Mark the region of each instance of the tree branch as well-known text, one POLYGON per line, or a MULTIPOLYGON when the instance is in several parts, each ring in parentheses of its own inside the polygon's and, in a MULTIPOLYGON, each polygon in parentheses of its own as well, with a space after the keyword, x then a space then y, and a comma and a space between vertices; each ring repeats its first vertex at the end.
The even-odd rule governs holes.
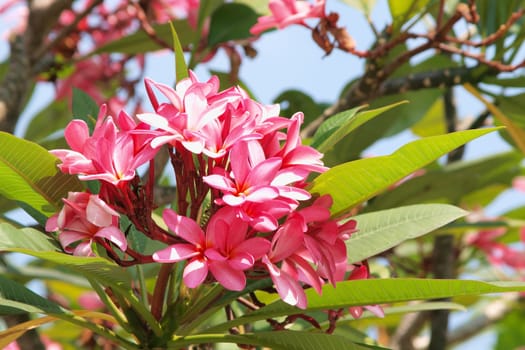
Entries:
POLYGON ((70 0, 33 0, 28 1, 29 13, 29 17, 27 23, 27 28, 23 36, 15 36, 11 43, 11 52, 9 62, 9 68, 5 76, 0 84, 0 131, 13 132, 19 117, 31 86, 31 82, 34 75, 40 73, 33 68, 42 66, 34 55, 42 46, 47 35, 52 28, 61 12, 72 5, 70 0))

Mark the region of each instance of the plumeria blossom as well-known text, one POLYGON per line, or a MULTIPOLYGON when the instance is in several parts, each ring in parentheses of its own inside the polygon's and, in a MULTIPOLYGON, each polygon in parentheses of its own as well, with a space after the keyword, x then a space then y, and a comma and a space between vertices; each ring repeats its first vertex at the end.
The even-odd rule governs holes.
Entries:
POLYGON ((225 112, 228 100, 222 100, 212 104, 208 103, 208 97, 218 92, 219 83, 216 77, 212 78, 207 83, 199 83, 193 75, 188 78, 184 79, 178 83, 175 90, 163 84, 156 83, 150 80, 146 80, 146 86, 149 97, 157 113, 146 113, 138 115, 138 119, 165 132, 153 140, 152 147, 158 147, 166 143, 175 144, 179 142, 190 152, 198 154, 203 151, 206 138, 200 131, 209 123, 225 112), (170 102, 159 103, 153 92, 155 86, 170 102))
POLYGON ((222 192, 223 196, 215 201, 218 205, 225 205, 237 208, 239 215, 247 221, 259 224, 260 220, 255 219, 261 213, 262 205, 266 209, 264 219, 270 229, 276 229, 278 218, 284 214, 283 210, 290 212, 297 207, 299 200, 305 200, 310 198, 310 194, 303 189, 289 185, 287 181, 283 181, 283 177, 278 176, 282 166, 282 157, 265 158, 264 151, 259 143, 255 141, 237 143, 232 149, 230 155, 231 172, 221 168, 214 169, 214 174, 202 178, 209 186, 222 192))
POLYGON ((125 113, 121 112, 117 118, 117 124, 112 117, 105 117, 107 107, 103 105, 100 110, 97 122, 92 136, 89 135, 89 127, 83 120, 72 120, 65 129, 65 138, 72 150, 62 149, 49 151, 63 162, 58 166, 63 172, 71 174, 78 174, 81 180, 101 180, 114 185, 131 180, 135 177, 136 170, 139 166, 152 159, 156 155, 156 150, 150 146, 149 142, 154 135, 145 124, 137 124, 125 113), (119 124, 123 129, 118 129, 119 124))
MULTIPOLYGON (((525 252, 516 249, 503 243, 496 241, 507 232, 506 228, 500 227, 501 228, 486 229, 466 236, 466 243, 483 251, 487 255, 488 261, 496 266, 505 265, 517 269, 525 269, 525 252)), ((520 238, 522 242, 525 242, 525 229, 520 229, 520 238)))
POLYGON ((174 88, 151 80, 145 81, 146 91, 154 111, 137 114, 138 123, 123 111, 115 116, 106 116, 106 107, 102 105, 92 136, 85 121, 75 120, 66 127, 65 136, 71 149, 50 151, 62 161, 58 166, 63 172, 77 175, 82 180, 99 180, 102 184, 100 196, 87 193, 70 193, 61 212, 49 219, 46 229, 59 232, 58 238, 66 251, 78 255, 93 255, 91 244, 98 241, 108 251, 108 255, 120 264, 126 266, 138 263, 185 263, 182 279, 186 287, 195 288, 205 283, 216 282, 229 290, 242 291, 250 277, 270 277, 282 301, 304 309, 307 305, 305 288, 312 288, 320 294, 325 283, 334 285, 348 276, 347 256, 345 242, 356 229, 355 221, 339 222, 330 217, 332 198, 327 194, 309 202, 311 195, 305 188, 310 174, 327 171, 319 151, 302 144, 299 131, 305 117, 299 111, 290 118, 281 117, 278 105, 264 105, 254 100, 238 86, 221 91, 218 78, 213 76, 206 81, 199 81, 191 70, 188 77, 178 82, 174 88), (156 206, 152 194, 153 183, 142 184, 136 173, 136 168, 153 159, 161 146, 165 144, 175 174, 178 210, 164 209, 162 218, 169 231, 152 219, 152 212, 156 206), (128 246, 118 224, 118 213, 126 215, 132 224, 149 238, 164 243, 165 247, 148 256, 128 246), (111 249, 115 246, 126 253, 124 258, 111 249))
POLYGON ((346 272, 347 259, 346 246, 344 241, 348 239, 352 233, 356 232, 356 223, 353 219, 342 224, 330 219, 330 213, 329 209, 332 204, 332 199, 328 194, 317 199, 312 205, 296 212, 292 217, 296 216, 301 218, 300 222, 305 233, 304 240, 306 251, 302 253, 305 258, 318 266, 318 272, 320 276, 329 281, 335 286, 336 282, 343 280, 346 272))
POLYGON ((87 256, 93 256, 94 254, 91 247, 92 243, 98 239, 108 240, 124 252, 127 248, 127 243, 125 235, 119 228, 118 220, 119 214, 96 195, 85 192, 70 192, 67 199, 63 199, 65 204, 61 211, 49 218, 46 224, 46 231, 51 232, 58 231, 58 239, 65 251, 74 255, 87 256))
POLYGON ((325 0, 314 0, 314 3, 300 0, 270 0, 268 5, 272 14, 270 15, 259 17, 257 23, 249 30, 253 35, 257 35, 268 29, 276 27, 282 29, 290 25, 295 24, 306 25, 305 20, 311 18, 321 18, 325 17, 325 0))
POLYGON ((330 196, 321 196, 312 205, 292 213, 273 236, 271 250, 262 259, 273 281, 280 296, 285 302, 302 308, 306 308, 306 297, 301 283, 311 286, 320 294, 322 284, 329 280, 335 287, 336 282, 344 280, 347 269, 347 258, 344 240, 348 239, 355 230, 355 221, 351 220, 341 225, 330 219, 330 213, 328 209, 332 204, 330 196))
POLYGON ((260 237, 246 238, 248 225, 237 218, 231 208, 226 207, 216 212, 209 222, 205 233, 197 223, 191 219, 177 214, 170 209, 164 210, 163 217, 169 228, 189 243, 174 244, 155 253, 153 259, 159 262, 176 262, 184 260, 190 261, 184 270, 183 277, 185 283, 189 288, 194 288, 202 284, 210 271, 216 280, 226 288, 232 290, 243 290, 246 284, 246 277, 244 271, 252 267, 256 260, 260 259, 269 248, 270 244, 266 239, 260 237))

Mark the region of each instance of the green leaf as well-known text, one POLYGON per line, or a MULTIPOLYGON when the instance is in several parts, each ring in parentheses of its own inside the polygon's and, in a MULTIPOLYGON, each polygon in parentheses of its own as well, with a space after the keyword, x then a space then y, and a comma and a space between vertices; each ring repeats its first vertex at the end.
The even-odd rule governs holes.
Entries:
POLYGON ((226 3, 215 10, 211 17, 210 28, 208 36, 208 44, 213 47, 218 44, 232 40, 237 40, 249 38, 252 36, 249 31, 252 26, 256 23, 259 16, 252 8, 246 5, 237 3, 226 3))
POLYGON ((360 126, 384 112, 399 105, 407 102, 406 100, 380 108, 362 112, 358 112, 364 107, 359 107, 339 113, 331 117, 321 124, 321 125, 314 135, 311 146, 315 148, 322 153, 324 153, 330 150, 340 141, 349 134, 360 126))
POLYGON ((73 113, 73 117, 79 119, 84 120, 87 124, 91 133, 93 132, 98 117, 99 111, 99 107, 95 101, 88 94, 81 90, 73 87, 72 105, 73 113))
POLYGON ((82 185, 76 177, 61 173, 56 166, 57 159, 46 150, 37 144, 18 138, 8 133, 0 132, 0 184, 0 194, 9 199, 25 203, 41 214, 48 216, 57 211, 62 205, 62 198, 67 197, 68 191, 82 191, 82 185))
POLYGON ((256 12, 261 15, 268 15, 271 13, 269 9, 268 2, 270 1, 266 0, 234 0, 234 2, 239 3, 241 3, 250 7, 256 12))
POLYGON ((403 1, 395 0, 388 0, 391 16, 393 19, 393 31, 398 32, 404 24, 423 9, 434 1, 422 0, 407 0, 403 1))
POLYGON ((417 176, 382 194, 369 204, 365 210, 374 211, 410 204, 434 202, 448 203, 457 205, 467 203, 469 207, 488 204, 499 193, 510 186, 512 179, 520 173, 519 165, 523 157, 517 152, 510 152, 482 158, 471 161, 450 164, 438 169, 432 169, 419 176, 417 176), (476 191, 486 191, 484 194, 476 191))
POLYGON ((11 249, 16 249, 20 248, 43 252, 46 251, 61 251, 53 239, 39 231, 29 227, 23 228, 17 228, 14 226, 7 223, 0 223, 0 251, 3 251, 11 249))
POLYGON ((406 240, 418 237, 434 230, 468 214, 466 211, 454 206, 442 204, 422 204, 391 209, 359 215, 354 217, 357 223, 358 232, 354 233, 346 242, 348 258, 348 264, 359 262, 396 246, 406 240))
POLYGON ((299 90, 291 89, 292 90, 287 90, 279 94, 272 102, 281 104, 281 110, 280 115, 287 117, 290 117, 298 111, 302 111, 304 114, 304 122, 303 127, 307 125, 319 116, 327 106, 321 103, 317 103, 311 96, 299 90))
POLYGON ((169 343, 169 349, 176 349, 185 347, 190 345, 212 343, 222 343, 245 344, 253 345, 263 347, 268 347, 274 350, 317 350, 321 349, 332 350, 346 349, 350 350, 381 349, 385 348, 370 346, 353 343, 344 337, 332 334, 284 330, 277 332, 273 331, 252 333, 239 335, 219 334, 202 334, 181 338, 169 343))
POLYGON ((17 313, 53 313, 55 314, 65 312, 59 305, 40 296, 19 283, 4 277, 0 275, 0 315, 3 315, 17 313))
MULTIPOLYGON (((139 54, 160 50, 165 48, 153 40, 142 29, 136 32, 127 36, 108 43, 109 44, 104 45, 93 52, 93 55, 102 53, 106 53, 139 54)), ((176 20, 171 22, 176 29, 181 45, 184 47, 195 41, 196 33, 189 24, 187 20, 176 20)), ((166 43, 172 42, 172 35, 170 25, 166 23, 167 24, 161 24, 153 25, 153 28, 157 37, 166 43)))
POLYGON ((413 133, 421 137, 426 137, 444 134, 447 130, 444 118, 444 103, 442 98, 437 98, 420 120, 413 125, 411 129, 413 133))
POLYGON ((449 134, 431 137, 414 141, 402 147, 391 155, 357 160, 334 167, 314 179, 309 190, 313 194, 323 195, 330 194, 334 201, 331 210, 334 217, 343 214, 356 205, 376 195, 410 174, 458 147, 476 138, 498 129, 497 128, 462 131, 449 134))
POLYGON ((24 138, 28 140, 40 143, 45 140, 53 133, 62 129, 71 119, 71 112, 67 102, 63 99, 58 101, 54 101, 44 108, 34 117, 32 119, 25 133, 24 138))
POLYGON ((173 45, 173 49, 175 56, 175 66, 176 78, 177 82, 183 79, 188 77, 188 68, 186 64, 183 49, 177 32, 173 24, 169 22, 172 36, 173 45))
POLYGON ((479 91, 473 86, 467 83, 468 84, 464 84, 464 88, 482 102, 485 106, 497 120, 499 122, 505 126, 508 133, 511 137, 516 147, 525 155, 525 130, 518 124, 513 121, 512 118, 507 117, 501 110, 492 103, 483 97, 479 91))
POLYGON ((114 286, 122 288, 131 288, 131 278, 129 274, 126 270, 114 263, 106 259, 99 257, 88 257, 74 256, 59 252, 40 252, 27 249, 11 248, 5 250, 25 254, 55 263, 61 266, 65 266, 80 273, 85 277, 98 282, 106 286, 114 286))
MULTIPOLYGON (((486 282, 470 280, 430 279, 405 278, 394 278, 390 279, 368 279, 339 282, 335 288, 331 285, 327 284, 323 286, 322 294, 318 295, 312 288, 306 291, 308 302, 307 311, 313 311, 344 308, 356 306, 383 304, 416 300, 438 299, 461 296, 476 295, 492 293, 525 291, 525 282, 486 282)), ((306 312, 279 300, 273 303, 231 321, 209 328, 206 332, 214 333, 227 330, 238 325, 251 323, 259 320, 306 312)))

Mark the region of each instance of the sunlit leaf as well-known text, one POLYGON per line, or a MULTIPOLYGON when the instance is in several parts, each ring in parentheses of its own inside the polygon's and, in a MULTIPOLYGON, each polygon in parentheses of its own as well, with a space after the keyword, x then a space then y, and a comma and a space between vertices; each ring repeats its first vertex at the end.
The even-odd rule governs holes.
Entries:
POLYGON ((414 16, 427 6, 429 5, 429 0, 408 0, 404 1, 394 0, 388 0, 391 16, 393 19, 393 30, 396 32, 400 30, 402 26, 414 16))
POLYGON ((359 112, 364 107, 359 107, 336 114, 325 121, 317 130, 310 145, 322 153, 324 153, 330 150, 340 141, 349 134, 360 126, 384 112, 407 102, 403 101, 380 108, 359 112))
POLYGON ((170 26, 172 37, 173 45, 173 49, 175 56, 175 67, 176 77, 177 83, 188 76, 188 68, 186 64, 183 49, 177 32, 173 24, 170 21, 170 26))
POLYGON ((438 204, 422 204, 402 207, 359 215, 354 217, 357 223, 358 232, 354 233, 346 242, 348 258, 348 263, 355 263, 366 259, 389 249, 408 239, 416 238, 447 224, 456 219, 467 215, 467 212, 461 209, 450 205, 438 204))
POLYGON ((357 160, 336 166, 314 179, 310 188, 310 193, 322 195, 330 194, 334 201, 331 210, 334 217, 343 214, 356 205, 376 195, 403 178, 456 148, 474 139, 498 129, 497 128, 488 129, 469 130, 417 140, 402 147, 390 155, 357 160))
POLYGON ((440 98, 435 100, 435 101, 432 105, 423 116, 417 123, 413 125, 411 129, 413 133, 421 137, 426 137, 444 134, 447 132, 444 116, 444 104, 443 99, 440 98))
POLYGON ((68 191, 82 191, 82 185, 76 177, 61 173, 56 166, 57 158, 39 145, 16 137, 8 133, 0 132, 0 184, 0 194, 10 199, 25 203, 43 215, 48 216, 57 211, 62 205, 62 198, 67 197, 68 191))
POLYGON ((5 250, 21 248, 37 251, 59 251, 59 247, 57 246, 55 241, 48 236, 37 230, 29 227, 23 228, 17 228, 7 223, 0 223, 0 251, 5 251, 5 250))
POLYGON ((55 321, 56 317, 49 316, 45 316, 19 324, 8 329, 0 332, 0 348, 5 349, 11 343, 15 341, 23 335, 28 331, 36 328, 47 323, 55 321))
POLYGON ((447 165, 441 168, 427 171, 378 196, 365 210, 374 211, 410 204, 436 202, 453 204, 457 205, 465 203, 474 206, 488 204, 499 193, 510 186, 512 179, 519 174, 522 156, 517 152, 497 154, 493 156, 480 158, 472 161, 466 161, 447 165), (476 191, 488 191, 483 194, 476 191), (491 189, 493 185, 498 186, 491 189))
MULTIPOLYGON (((335 288, 328 284, 323 287, 322 294, 318 295, 312 288, 306 291, 308 302, 308 311, 345 308, 352 306, 383 304, 416 300, 423 300, 492 293, 525 291, 525 282, 486 282, 470 280, 432 279, 402 278, 386 279, 369 279, 340 282, 335 288)), ((265 319, 298 313, 304 313, 304 311, 279 300, 273 303, 231 321, 209 328, 206 332, 213 333, 226 330, 238 325, 245 324, 265 319)))
POLYGON ((509 118, 497 107, 489 101, 482 96, 473 86, 469 84, 465 84, 464 87, 468 91, 481 101, 497 120, 498 119, 506 128, 506 130, 510 135, 520 151, 525 155, 525 130, 524 130, 518 126, 509 118))
POLYGON ((24 249, 12 249, 11 251, 27 254, 38 258, 57 263, 57 264, 68 267, 79 272, 83 275, 107 285, 115 285, 123 287, 130 286, 131 284, 130 275, 121 267, 106 259, 98 257, 86 257, 74 256, 62 253, 54 252, 35 252, 24 249))

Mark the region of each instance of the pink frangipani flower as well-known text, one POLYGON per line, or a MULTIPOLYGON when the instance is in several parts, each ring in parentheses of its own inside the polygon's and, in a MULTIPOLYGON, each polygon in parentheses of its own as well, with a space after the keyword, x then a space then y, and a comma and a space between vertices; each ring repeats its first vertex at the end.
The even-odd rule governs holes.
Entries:
POLYGON ((144 124, 137 125, 127 114, 121 112, 117 118, 117 123, 125 129, 119 130, 113 118, 105 116, 107 106, 103 105, 100 110, 97 122, 92 136, 89 136, 89 128, 84 121, 75 119, 69 123, 65 130, 65 138, 72 150, 60 149, 49 151, 63 162, 58 166, 63 172, 71 174, 78 174, 81 180, 101 180, 116 185, 134 178, 138 167, 153 158, 158 151, 148 145, 155 133, 146 129, 144 124))
POLYGON ((153 261, 165 263, 188 260, 183 275, 183 280, 188 287, 194 288, 202 284, 210 272, 219 283, 229 290, 243 290, 246 284, 246 277, 244 271, 252 267, 256 260, 260 259, 269 250, 270 242, 264 238, 258 237, 250 238, 246 237, 248 226, 245 222, 237 218, 232 208, 225 207, 215 213, 208 224, 206 232, 192 219, 179 215, 168 209, 164 211, 163 218, 169 228, 188 243, 173 244, 153 254, 153 261))
POLYGON ((70 192, 67 199, 63 199, 65 204, 61 211, 49 218, 46 224, 46 231, 51 232, 58 231, 58 238, 65 251, 74 255, 85 256, 93 256, 94 254, 91 247, 92 243, 98 239, 104 239, 109 241, 123 251, 127 250, 127 243, 125 235, 119 228, 118 220, 119 214, 96 195, 85 192, 70 192))
POLYGON ((311 18, 321 18, 325 17, 325 0, 315 0, 313 4, 306 1, 298 0, 270 0, 268 5, 272 14, 270 15, 258 17, 258 22, 249 30, 253 35, 257 35, 268 29, 276 27, 282 29, 290 25, 295 24, 306 25, 305 20, 311 18))

